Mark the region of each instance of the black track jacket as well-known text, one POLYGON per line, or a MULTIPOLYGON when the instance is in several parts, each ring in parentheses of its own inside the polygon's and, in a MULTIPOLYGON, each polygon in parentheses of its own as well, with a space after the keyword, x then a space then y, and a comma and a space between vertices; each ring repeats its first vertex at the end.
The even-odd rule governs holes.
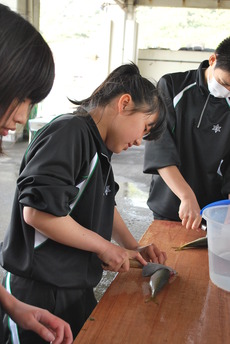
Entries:
POLYGON ((203 61, 197 70, 192 70, 184 72, 168 74, 162 77, 158 83, 167 104, 167 130, 158 141, 146 142, 144 164, 144 173, 149 173, 153 175, 151 183, 149 197, 147 202, 150 209, 154 212, 166 218, 179 221, 178 213, 180 201, 164 182, 158 174, 157 170, 164 167, 172 165, 176 165, 187 182, 193 190, 201 208, 210 203, 227 197, 230 192, 230 98, 216 98, 210 94, 207 87, 204 83, 204 70, 209 66, 208 61, 203 61))
POLYGON ((64 216, 68 214, 81 225, 97 233, 105 239, 110 240, 112 231, 116 188, 110 162, 111 154, 107 149, 92 118, 89 116, 61 115, 43 128, 34 139, 30 145, 23 159, 18 180, 10 224, 1 247, 1 263, 5 269, 17 275, 48 283, 60 287, 68 287, 87 288, 96 286, 101 279, 102 271, 101 262, 95 254, 66 246, 49 239, 25 223, 22 213, 24 205, 58 216, 64 216))

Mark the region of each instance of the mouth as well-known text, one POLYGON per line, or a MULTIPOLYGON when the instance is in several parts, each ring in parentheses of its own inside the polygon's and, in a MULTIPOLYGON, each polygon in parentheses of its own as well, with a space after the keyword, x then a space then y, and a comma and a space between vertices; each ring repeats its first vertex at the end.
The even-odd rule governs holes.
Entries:
POLYGON ((15 129, 3 128, 1 129, 0 130, 0 135, 3 136, 7 136, 10 130, 13 131, 15 131, 15 129))
POLYGON ((1 135, 3 136, 7 136, 8 134, 8 129, 2 128, 0 131, 1 135))
POLYGON ((127 144, 126 145, 123 149, 125 152, 128 148, 132 147, 132 144, 129 143, 127 144))

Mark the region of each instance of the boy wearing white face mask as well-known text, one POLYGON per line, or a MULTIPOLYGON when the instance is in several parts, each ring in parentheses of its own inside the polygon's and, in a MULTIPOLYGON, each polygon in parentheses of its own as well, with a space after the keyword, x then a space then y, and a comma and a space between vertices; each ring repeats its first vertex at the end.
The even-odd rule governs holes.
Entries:
POLYGON ((144 173, 152 174, 148 203, 149 208, 153 211, 154 218, 181 221, 186 228, 198 228, 201 222, 200 209, 211 202, 230 197, 230 36, 220 43, 214 53, 210 56, 209 61, 203 61, 197 70, 168 74, 163 76, 158 83, 167 105, 167 129, 159 141, 146 142, 144 165, 144 173))

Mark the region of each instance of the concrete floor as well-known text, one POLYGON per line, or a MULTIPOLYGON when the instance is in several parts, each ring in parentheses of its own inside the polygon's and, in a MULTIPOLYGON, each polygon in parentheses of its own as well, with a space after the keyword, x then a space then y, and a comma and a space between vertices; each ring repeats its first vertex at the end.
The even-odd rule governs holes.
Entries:
MULTIPOLYGON (((142 174, 144 148, 144 144, 138 147, 133 147, 122 153, 113 155, 112 162, 115 178, 120 187, 116 200, 118 209, 131 232, 138 241, 152 221, 152 214, 146 204, 151 176, 142 174)), ((3 146, 5 155, 0 157, 0 184, 1 188, 0 197, 0 241, 2 241, 10 218, 12 202, 13 200, 16 182, 22 157, 27 147, 28 143, 24 141, 13 143, 4 142, 3 146)), ((105 274, 101 282, 96 291, 97 298, 99 299, 114 277, 114 274, 105 274)), ((0 268, 0 278, 2 278, 3 272, 0 268)))

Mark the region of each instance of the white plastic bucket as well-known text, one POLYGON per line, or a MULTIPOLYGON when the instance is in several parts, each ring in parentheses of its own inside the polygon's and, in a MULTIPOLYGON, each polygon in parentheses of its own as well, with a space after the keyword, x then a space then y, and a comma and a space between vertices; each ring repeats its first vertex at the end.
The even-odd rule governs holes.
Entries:
POLYGON ((225 205, 223 206, 215 206, 204 209, 202 215, 207 222, 208 251, 209 261, 209 275, 212 282, 217 286, 227 291, 230 291, 230 205, 225 205))

